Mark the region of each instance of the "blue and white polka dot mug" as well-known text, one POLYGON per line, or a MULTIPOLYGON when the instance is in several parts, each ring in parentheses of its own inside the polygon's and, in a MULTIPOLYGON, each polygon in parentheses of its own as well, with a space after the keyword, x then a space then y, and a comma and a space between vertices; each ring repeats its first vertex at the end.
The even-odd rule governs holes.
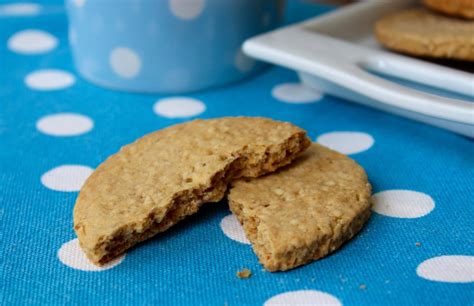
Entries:
POLYGON ((255 62, 242 53, 241 44, 246 38, 274 28, 281 18, 283 1, 279 0, 130 0, 108 1, 86 0, 66 0, 69 18, 69 38, 76 67, 83 77, 97 84, 116 89, 143 92, 159 92, 174 93, 198 90, 238 80, 256 72, 264 64, 255 62))

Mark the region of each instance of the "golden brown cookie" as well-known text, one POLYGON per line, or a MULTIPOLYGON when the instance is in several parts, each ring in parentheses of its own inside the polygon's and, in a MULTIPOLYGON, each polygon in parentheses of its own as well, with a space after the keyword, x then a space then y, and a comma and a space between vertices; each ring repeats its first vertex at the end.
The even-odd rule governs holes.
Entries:
POLYGON ((411 9, 409 10, 401 11, 385 17, 378 21, 375 26, 375 34, 380 43, 386 47, 393 50, 417 56, 425 56, 430 57, 474 61, 474 21, 451 18, 431 12, 425 9, 411 9))
POLYGON ((233 182, 228 199, 231 210, 237 216, 261 263, 269 271, 288 270, 325 256, 339 247, 357 233, 370 216, 370 202, 371 188, 365 172, 358 164, 348 157, 317 144, 312 144, 310 148, 297 160, 290 165, 264 177, 233 182))
POLYGON ((238 117, 207 120, 199 120, 177 125, 149 134, 126 146, 99 166, 84 184, 77 199, 74 211, 74 227, 81 246, 90 260, 98 265, 106 263, 132 246, 165 230, 187 216, 195 213, 202 204, 208 202, 216 202, 222 199, 230 180, 242 177, 256 177, 274 170, 289 163, 303 152, 310 144, 305 131, 291 124, 262 118, 238 117))
POLYGON ((471 19, 474 19, 474 0, 423 0, 424 5, 430 8, 439 12, 453 16, 471 19))

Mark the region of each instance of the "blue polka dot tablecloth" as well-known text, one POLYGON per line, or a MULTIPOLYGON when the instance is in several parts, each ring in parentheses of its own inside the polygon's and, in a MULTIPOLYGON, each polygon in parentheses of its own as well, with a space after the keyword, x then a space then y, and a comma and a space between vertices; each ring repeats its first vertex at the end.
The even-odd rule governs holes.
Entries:
MULTIPOLYGON (((301 86, 294 71, 273 67, 250 79, 228 86, 182 96, 121 93, 97 87, 81 79, 74 69, 67 41, 67 23, 62 3, 50 0, 39 4, 1 3, 0 13, 0 304, 194 305, 474 305, 474 144, 471 140, 455 134, 315 92, 301 86), (72 226, 72 209, 82 183, 99 163, 122 146, 149 132, 192 119, 239 115, 268 117, 292 122, 306 129, 312 139, 351 156, 365 168, 373 186, 373 216, 361 233, 331 256, 288 272, 270 273, 263 270, 235 218, 231 215, 226 202, 205 205, 200 212, 127 253, 107 266, 99 268, 89 263, 79 248, 72 226), (248 279, 237 279, 236 271, 249 268, 253 275, 248 279)), ((324 12, 329 8, 294 0, 289 0, 286 22, 293 22, 324 12)))

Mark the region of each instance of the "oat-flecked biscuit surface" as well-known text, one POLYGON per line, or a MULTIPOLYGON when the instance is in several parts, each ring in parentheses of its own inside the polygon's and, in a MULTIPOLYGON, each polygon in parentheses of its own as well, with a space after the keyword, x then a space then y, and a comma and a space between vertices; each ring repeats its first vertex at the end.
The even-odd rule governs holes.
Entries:
POLYGON ((82 187, 74 208, 74 227, 81 246, 90 260, 97 264, 104 264, 137 243, 165 230, 185 217, 196 212, 204 202, 216 202, 222 199, 229 181, 240 177, 256 177, 274 170, 289 163, 307 148, 310 144, 305 131, 291 124, 260 118, 236 117, 207 120, 197 120, 173 126, 147 135, 124 147, 116 154, 110 157, 95 170, 82 187))
POLYGON ((290 165, 264 177, 233 182, 228 198, 231 210, 237 216, 261 263, 270 271, 287 270, 320 258, 333 251, 359 231, 370 215, 370 202, 371 188, 364 170, 350 158, 317 144, 312 144, 310 148, 297 160, 290 165))
POLYGON ((401 11, 385 17, 378 21, 375 26, 375 34, 380 43, 386 47, 393 50, 417 56, 425 56, 430 57, 474 61, 474 21, 452 18, 446 16, 431 12, 425 9, 412 9, 401 11))
POLYGON ((423 0, 423 3, 428 7, 434 10, 450 15, 470 19, 474 19, 474 0, 423 0))

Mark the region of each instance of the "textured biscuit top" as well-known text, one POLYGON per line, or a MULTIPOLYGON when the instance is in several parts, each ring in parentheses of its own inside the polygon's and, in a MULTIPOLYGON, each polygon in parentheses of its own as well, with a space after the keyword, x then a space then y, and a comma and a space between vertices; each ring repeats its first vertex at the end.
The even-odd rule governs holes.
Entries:
POLYGON ((314 143, 298 160, 274 173, 255 179, 240 180, 233 183, 228 198, 230 207, 244 227, 245 232, 262 264, 268 271, 287 270, 322 257, 335 249, 360 230, 370 214, 370 203, 371 188, 364 170, 350 158, 314 143))
POLYGON ((474 61, 474 21, 452 18, 431 12, 425 9, 411 9, 392 14, 383 18, 376 23, 375 28, 375 33, 378 40, 387 48, 413 55, 474 61))
POLYGON ((430 8, 449 15, 461 17, 470 19, 474 19, 474 0, 423 0, 423 2, 426 6, 430 8))
POLYGON ((206 202, 217 202, 223 197, 227 184, 231 179, 242 176, 253 177, 272 171, 281 166, 287 164, 309 146, 305 131, 291 124, 260 118, 238 117, 209 120, 197 120, 174 126, 152 133, 123 148, 100 165, 84 184, 77 199, 74 211, 74 225, 81 246, 89 258, 96 264, 103 264, 119 254, 132 245, 166 229, 187 215, 195 212, 200 204, 206 202))

